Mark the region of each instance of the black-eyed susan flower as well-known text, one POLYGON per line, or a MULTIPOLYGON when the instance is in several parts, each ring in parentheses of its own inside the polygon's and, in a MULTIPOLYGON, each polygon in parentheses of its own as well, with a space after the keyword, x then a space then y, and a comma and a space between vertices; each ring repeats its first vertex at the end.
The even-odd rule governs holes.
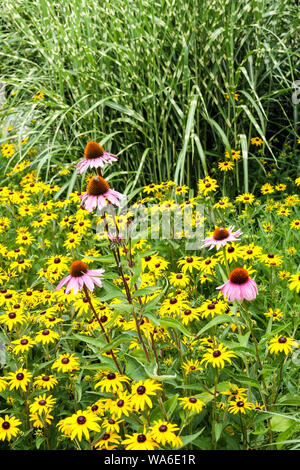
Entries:
POLYGON ((15 437, 19 432, 19 426, 22 424, 21 421, 13 416, 5 415, 5 417, 4 418, 0 417, 0 440, 5 441, 3 440, 7 440, 10 441, 12 437, 15 437))
POLYGON ((27 387, 28 386, 30 382, 33 374, 26 369, 20 368, 17 371, 13 372, 9 372, 7 376, 4 378, 8 381, 9 390, 13 390, 14 389, 18 390, 20 388, 24 391, 26 391, 27 387))
POLYGON ((32 424, 33 428, 40 428, 40 429, 44 428, 47 423, 49 426, 54 418, 50 411, 46 410, 42 414, 36 413, 30 413, 29 415, 29 419, 32 424))
POLYGON ((251 193, 245 193, 236 197, 236 202, 241 202, 243 203, 252 205, 255 199, 255 196, 251 193))
POLYGON ((58 383, 57 379, 52 375, 40 374, 40 375, 36 377, 33 384, 35 389, 45 389, 48 391, 55 387, 58 383))
POLYGON ((10 266, 10 270, 12 271, 16 270, 18 273, 22 273, 32 267, 32 260, 28 259, 20 259, 20 260, 13 262, 10 266))
POLYGON ((289 280, 289 285, 288 283, 289 290, 297 289, 296 290, 297 294, 300 290, 300 273, 297 274, 294 274, 290 275, 289 280))
POLYGON ((238 161, 241 157, 241 151, 239 150, 234 150, 232 148, 230 154, 227 150, 225 153, 225 158, 230 159, 232 158, 233 161, 238 161))
POLYGON ((38 332, 37 333, 35 339, 36 343, 48 344, 53 343, 59 338, 59 334, 53 330, 51 329, 45 329, 38 332))
POLYGON ((268 348, 271 354, 275 353, 276 355, 280 352, 282 352, 286 355, 293 352, 292 347, 292 346, 296 346, 298 343, 292 338, 287 337, 285 336, 281 336, 278 334, 276 334, 275 337, 270 340, 270 345, 269 343, 268 348))
POLYGON ((229 401, 233 401, 233 400, 237 401, 239 400, 243 400, 247 397, 246 396, 247 389, 238 387, 238 386, 229 382, 229 389, 221 393, 228 396, 229 401))
POLYGON ((0 393, 4 391, 6 388, 8 384, 7 383, 7 382, 4 377, 0 377, 0 393))
POLYGON ((190 284, 190 279, 188 275, 184 273, 177 273, 171 272, 169 276, 170 283, 175 287, 179 287, 183 288, 190 284))
POLYGON ((106 418, 102 421, 101 426, 101 427, 105 429, 105 431, 109 433, 113 433, 114 432, 119 433, 120 429, 120 423, 124 422, 125 421, 120 419, 109 417, 111 418, 106 418))
POLYGON ((160 384, 156 382, 152 379, 146 379, 144 382, 140 381, 132 385, 131 400, 134 409, 139 410, 144 410, 147 404, 152 409, 152 401, 150 396, 154 396, 158 393, 155 392, 162 390, 162 388, 160 384))
POLYGON ((184 325, 186 325, 195 320, 198 320, 200 315, 199 309, 194 307, 189 306, 189 307, 182 310, 180 316, 181 320, 184 325))
POLYGON ((201 314, 202 318, 206 318, 210 315, 212 319, 213 318, 217 315, 221 315, 225 313, 227 309, 227 304, 224 300, 220 299, 212 298, 214 299, 208 299, 204 301, 198 309, 199 313, 201 314))
POLYGON ((6 312, 0 316, 0 323, 5 324, 8 328, 10 332, 17 324, 21 324, 25 323, 26 319, 26 318, 22 310, 11 309, 6 312))
POLYGON ((230 401, 229 404, 230 405, 228 409, 229 413, 234 414, 236 414, 240 412, 243 414, 246 414, 246 410, 251 410, 254 408, 254 404, 250 402, 247 401, 247 399, 240 399, 236 401, 230 401))
POLYGON ((106 432, 98 439, 96 440, 95 444, 95 448, 99 450, 111 450, 115 449, 120 442, 121 438, 117 433, 110 433, 106 432))
POLYGON ((205 405, 205 404, 200 398, 192 397, 186 397, 182 398, 179 398, 180 403, 183 408, 193 412, 200 413, 205 405))
POLYGON ((234 244, 230 243, 224 248, 224 251, 221 251, 216 255, 219 260, 222 264, 226 264, 226 260, 230 265, 230 263, 235 262, 239 259, 245 259, 243 258, 244 252, 243 247, 238 243, 234 244))
POLYGON ((170 423, 166 421, 159 419, 158 421, 154 421, 154 424, 150 428, 150 432, 149 436, 152 437, 155 442, 164 446, 169 443, 172 447, 179 447, 182 443, 181 439, 177 440, 176 432, 179 431, 179 427, 175 424, 170 423))
POLYGON ((218 187, 217 180, 216 180, 207 176, 203 179, 199 179, 198 183, 199 193, 201 195, 207 196, 210 192, 214 191, 215 192, 219 186, 218 187))
POLYGON ((295 219, 297 220, 292 220, 292 222, 290 224, 290 228, 298 230, 300 230, 300 219, 295 219))
POLYGON ((222 198, 216 203, 214 205, 215 208, 224 210, 228 208, 233 206, 231 202, 230 203, 228 196, 227 198, 226 196, 222 198))
POLYGON ((259 256, 259 260, 263 262, 266 266, 271 267, 273 267, 281 265, 283 262, 283 261, 282 257, 276 254, 270 253, 266 254, 262 254, 259 256))
POLYGON ((57 369, 58 372, 61 371, 64 373, 67 372, 71 372, 75 370, 79 370, 79 360, 74 354, 66 353, 67 354, 63 354, 59 355, 58 359, 55 360, 51 368, 53 369, 57 369))
POLYGON ((252 145, 261 146, 263 144, 263 140, 259 137, 255 137, 251 138, 251 143, 252 145))
POLYGON ((203 369, 200 366, 200 362, 197 360, 188 360, 187 362, 183 363, 182 367, 184 370, 186 375, 187 375, 203 369))
POLYGON ((70 417, 69 424, 71 432, 70 438, 73 440, 76 438, 81 442, 83 435, 88 441, 90 438, 90 432, 99 432, 101 428, 97 422, 101 419, 97 415, 93 413, 86 410, 79 410, 70 417))
POLYGON ((234 163, 230 161, 223 161, 218 163, 218 169, 219 167, 220 171, 225 172, 232 171, 234 167, 234 163))
POLYGON ((123 440, 122 443, 125 447, 125 450, 154 450, 155 448, 159 448, 159 446, 152 438, 150 433, 147 434, 145 428, 142 433, 137 432, 132 435, 127 434, 125 435, 126 439, 123 440))
POLYGON ((227 349, 229 348, 223 345, 225 344, 221 343, 218 345, 213 346, 215 347, 209 348, 208 348, 204 354, 200 364, 205 363, 205 367, 207 367, 210 363, 215 369, 215 367, 220 368, 224 368, 225 366, 225 362, 232 363, 231 359, 237 357, 235 353, 227 349))
POLYGON ((129 378, 124 375, 121 374, 116 372, 110 372, 105 374, 105 375, 100 381, 95 384, 95 389, 99 387, 101 391, 111 392, 114 393, 118 393, 123 390, 123 382, 127 383, 129 382, 129 378))
POLYGON ((11 342, 15 345, 13 352, 14 351, 15 354, 18 354, 26 352, 33 347, 36 343, 34 339, 27 335, 23 335, 22 337, 17 340, 11 342))
POLYGON ((47 396, 46 397, 46 393, 35 398, 33 403, 29 405, 29 409, 32 414, 41 414, 49 412, 52 410, 57 400, 51 395, 47 396))
POLYGON ((275 309, 269 308, 268 312, 264 313, 265 316, 269 318, 272 317, 273 319, 273 321, 279 321, 283 319, 283 313, 279 308, 275 309))
POLYGON ((274 187, 269 183, 265 183, 261 188, 262 195, 263 194, 270 194, 274 192, 274 187))
POLYGON ((193 269, 198 270, 202 269, 201 268, 201 260, 204 259, 198 256, 187 256, 183 259, 178 261, 178 266, 181 267, 183 273, 185 273, 188 271, 192 273, 193 269))

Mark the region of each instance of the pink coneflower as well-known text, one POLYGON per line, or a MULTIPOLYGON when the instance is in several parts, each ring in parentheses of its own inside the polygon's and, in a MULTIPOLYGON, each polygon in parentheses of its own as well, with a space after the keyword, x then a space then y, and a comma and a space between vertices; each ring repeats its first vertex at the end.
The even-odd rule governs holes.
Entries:
POLYGON ((242 233, 240 229, 234 232, 231 230, 235 227, 231 226, 227 229, 222 227, 220 228, 216 228, 212 236, 207 238, 202 241, 206 242, 200 247, 202 248, 207 247, 211 247, 208 249, 212 249, 214 246, 218 251, 221 246, 225 246, 227 244, 226 243, 239 240, 240 239, 236 237, 239 237, 242 233))
POLYGON ((82 290, 85 285, 90 291, 94 291, 94 286, 95 284, 100 287, 102 287, 102 283, 100 277, 103 277, 104 269, 89 270, 86 264, 79 260, 75 260, 70 267, 70 274, 66 277, 60 281, 56 288, 57 291, 66 284, 65 294, 68 294, 72 288, 75 296, 79 290, 82 290))
POLYGON ((258 293, 258 289, 256 284, 254 280, 250 278, 248 273, 246 269, 242 268, 236 268, 231 271, 229 276, 229 280, 224 284, 216 288, 221 289, 221 293, 230 301, 236 300, 241 302, 245 299, 249 301, 255 299, 258 293))
POLYGON ((100 210, 107 206, 110 203, 114 205, 119 206, 120 204, 119 200, 125 200, 126 196, 110 188, 109 184, 105 179, 100 176, 96 176, 91 178, 88 184, 87 188, 87 192, 80 196, 82 202, 84 207, 91 213, 96 207, 100 210))
POLYGON ((92 141, 87 143, 84 153, 84 159, 77 164, 76 167, 78 170, 79 175, 84 172, 90 168, 103 168, 105 164, 111 164, 119 159, 116 155, 106 152, 103 147, 96 142, 92 141))

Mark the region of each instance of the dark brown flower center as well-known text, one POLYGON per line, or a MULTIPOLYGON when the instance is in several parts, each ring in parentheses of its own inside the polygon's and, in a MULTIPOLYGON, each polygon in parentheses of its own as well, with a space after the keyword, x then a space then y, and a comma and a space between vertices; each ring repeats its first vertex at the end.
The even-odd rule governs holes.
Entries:
POLYGON ((195 404, 197 401, 197 399, 193 397, 191 397, 190 399, 189 397, 189 402, 193 404, 195 404))
POLYGON ((107 379, 110 380, 114 380, 116 377, 115 373, 110 373, 107 375, 107 379))
POLYGON ((218 228, 214 231, 213 236, 214 240, 221 241, 219 240, 223 240, 227 238, 228 238, 229 234, 228 230, 222 227, 220 228, 218 228))
POLYGON ((70 269, 70 275, 73 277, 80 277, 87 273, 88 269, 87 265, 81 261, 80 260, 76 260, 71 264, 70 269))
POLYGON ((43 375, 42 380, 47 382, 48 380, 49 382, 50 378, 49 376, 44 376, 43 375))
POLYGON ((27 345, 29 341, 27 340, 29 339, 22 339, 20 343, 22 344, 20 345, 27 345))
POLYGON ((141 443, 145 442, 147 438, 146 437, 144 434, 141 434, 137 436, 137 440, 140 444, 141 443))
POLYGON ((242 268, 236 268, 231 271, 229 278, 232 283, 242 285, 240 284, 244 284, 248 281, 249 277, 247 270, 246 270, 242 268))
POLYGON ((108 183, 105 179, 100 176, 96 176, 91 178, 87 186, 87 191, 89 195, 97 196, 105 194, 110 188, 109 184, 108 183))
POLYGON ((244 402, 243 401, 239 401, 235 404, 239 407, 244 407, 244 402))
POLYGON ((8 430, 10 427, 10 423, 8 421, 4 421, 2 424, 2 428, 5 430, 8 430))
POLYGON ((124 400, 120 399, 117 403, 117 406, 120 408, 124 406, 124 400))
POLYGON ((39 401, 38 404, 42 406, 45 406, 46 404, 46 400, 43 399, 39 401))
POLYGON ((22 373, 18 373, 16 376, 17 380, 21 381, 22 380, 24 379, 24 374, 22 373))
POLYGON ((167 427, 166 425, 162 425, 159 427, 159 431, 162 432, 166 432, 168 428, 167 427))
POLYGON ((77 423, 80 425, 81 425, 85 424, 86 420, 87 419, 83 416, 79 416, 77 419, 77 423))
POLYGON ((146 388, 143 386, 139 386, 137 389, 137 393, 140 395, 142 395, 146 392, 146 388))
POLYGON ((70 362, 69 358, 63 358, 61 361, 61 363, 65 365, 69 363, 70 362))
POLYGON ((282 336, 282 337, 279 338, 278 341, 280 344, 285 344, 287 342, 287 338, 286 338, 282 336))
POLYGON ((221 355, 221 351, 217 350, 213 351, 213 354, 212 354, 214 358, 220 357, 221 355))
POLYGON ((84 153, 85 158, 90 159, 95 159, 103 156, 104 152, 104 148, 96 142, 92 141, 91 141, 87 143, 84 153))

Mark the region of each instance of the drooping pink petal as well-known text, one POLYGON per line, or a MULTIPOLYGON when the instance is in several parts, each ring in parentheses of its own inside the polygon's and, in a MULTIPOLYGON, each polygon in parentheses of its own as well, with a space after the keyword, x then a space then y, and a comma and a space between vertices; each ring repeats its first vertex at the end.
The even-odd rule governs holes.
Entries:
POLYGON ((94 284, 92 280, 89 276, 85 274, 85 275, 82 276, 83 281, 84 283, 90 291, 93 291, 94 289, 94 284))
POLYGON ((67 276, 60 281, 56 288, 56 290, 58 290, 62 287, 68 282, 71 277, 69 274, 68 276, 67 276))

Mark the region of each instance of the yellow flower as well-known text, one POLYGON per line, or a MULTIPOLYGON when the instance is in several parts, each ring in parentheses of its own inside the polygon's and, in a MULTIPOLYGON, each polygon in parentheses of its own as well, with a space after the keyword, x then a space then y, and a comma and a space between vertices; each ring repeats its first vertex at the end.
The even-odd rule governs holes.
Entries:
POLYGON ((159 445, 151 438, 151 434, 147 434, 145 428, 142 434, 137 432, 132 435, 128 435, 128 434, 125 435, 126 439, 123 440, 122 443, 125 447, 126 450, 154 450, 157 446, 159 449, 159 445))
POLYGON ((17 391, 20 387, 23 391, 26 391, 26 387, 27 387, 31 379, 32 375, 32 373, 25 369, 21 368, 18 369, 18 370, 14 372, 10 372, 6 378, 8 382, 9 387, 10 390, 17 389, 17 391))
POLYGON ((198 413, 200 413, 205 405, 205 403, 201 400, 199 398, 193 397, 186 397, 182 398, 179 398, 179 400, 184 409, 188 409, 190 411, 194 411, 198 413))
POLYGON ((241 412, 242 414, 246 414, 246 411, 244 410, 251 410, 254 408, 254 404, 249 402, 245 399, 241 399, 237 401, 230 401, 228 411, 233 414, 238 414, 236 413, 241 412))
POLYGON ((157 383, 151 379, 146 379, 144 382, 140 381, 132 386, 131 400, 133 407, 137 410, 144 410, 146 404, 152 409, 152 402, 149 396, 155 396, 157 391, 162 389, 161 385, 157 383))
POLYGON ((99 387, 101 391, 116 393, 120 391, 123 391, 123 382, 128 383, 129 381, 128 377, 125 376, 118 373, 111 372, 107 374, 95 385, 95 389, 99 387))
POLYGON ((284 352, 285 355, 289 355, 288 354, 293 352, 292 347, 292 346, 296 346, 298 344, 293 338, 289 338, 284 336, 279 336, 277 333, 274 338, 271 339, 268 348, 271 354, 275 353, 276 354, 279 352, 284 352))
POLYGON ((206 363, 205 366, 206 368, 211 363, 214 368, 217 367, 224 368, 225 366, 225 361, 226 361, 230 364, 232 363, 231 358, 237 357, 233 351, 227 351, 228 348, 221 343, 217 346, 213 346, 215 347, 210 348, 204 353, 203 358, 200 363, 206 363))
POLYGON ((14 416, 10 417, 7 415, 5 415, 5 418, 0 417, 0 440, 4 441, 6 439, 9 441, 18 434, 19 430, 19 426, 22 424, 20 420, 15 418, 14 416))
POLYGON ((74 370, 79 370, 79 362, 78 358, 74 357, 74 354, 72 354, 67 353, 59 356, 58 358, 53 364, 51 368, 53 369, 57 369, 58 371, 67 372, 71 372, 74 370))
POLYGON ((160 419, 158 421, 154 421, 154 424, 150 428, 151 431, 149 435, 151 437, 159 444, 163 445, 170 444, 173 448, 182 445, 181 438, 177 439, 176 432, 180 429, 176 424, 172 424, 167 421, 164 421, 160 419))
POLYGON ((70 435, 71 440, 74 440, 76 438, 81 442, 83 435, 88 441, 90 438, 89 432, 92 431, 96 432, 100 432, 100 427, 97 421, 101 420, 97 415, 91 412, 84 410, 79 410, 69 418, 67 424, 69 425, 71 434, 70 435))
POLYGON ((258 137, 253 137, 255 138, 251 138, 251 144, 258 146, 261 146, 263 144, 263 140, 262 139, 258 137))

